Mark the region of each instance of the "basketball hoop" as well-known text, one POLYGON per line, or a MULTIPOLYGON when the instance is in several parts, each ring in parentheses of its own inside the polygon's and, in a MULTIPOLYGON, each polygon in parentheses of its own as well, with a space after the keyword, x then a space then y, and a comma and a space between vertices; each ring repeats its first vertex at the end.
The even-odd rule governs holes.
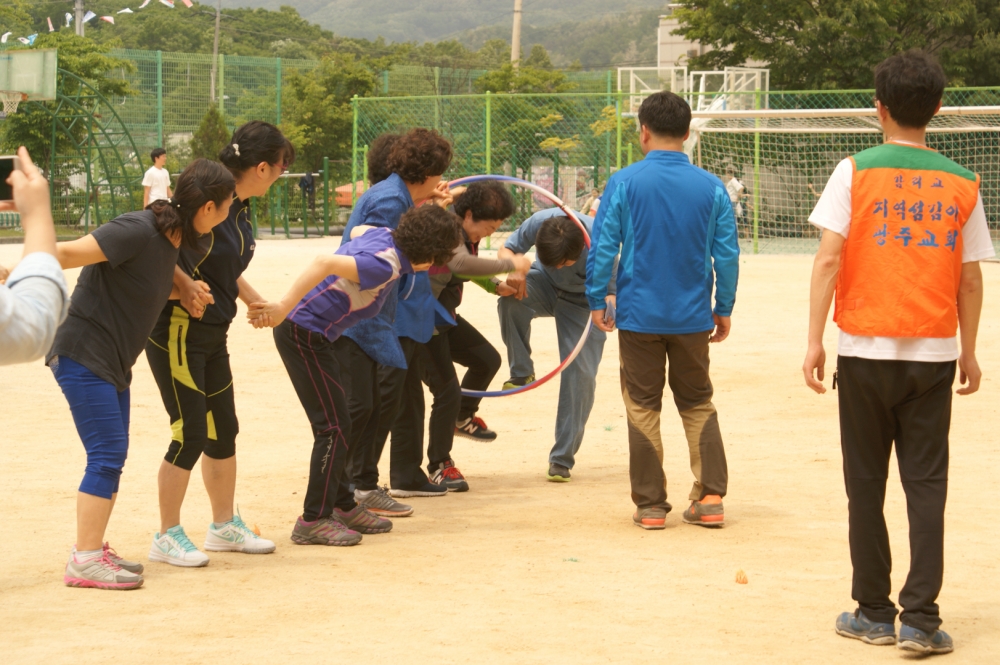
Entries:
POLYGON ((0 118, 6 118, 8 115, 16 112, 20 102, 27 100, 27 94, 21 92, 13 91, 0 90, 0 100, 3 104, 3 111, 0 118))

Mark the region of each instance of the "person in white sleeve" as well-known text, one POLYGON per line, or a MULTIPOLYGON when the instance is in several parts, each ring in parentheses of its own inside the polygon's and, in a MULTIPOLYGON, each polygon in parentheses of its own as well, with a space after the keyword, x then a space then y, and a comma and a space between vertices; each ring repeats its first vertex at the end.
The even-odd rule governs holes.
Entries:
POLYGON ((152 150, 150 155, 153 164, 144 175, 142 183, 144 188, 143 203, 144 209, 152 202, 160 199, 165 200, 171 198, 170 176, 165 167, 166 157, 166 152, 161 146, 152 150))

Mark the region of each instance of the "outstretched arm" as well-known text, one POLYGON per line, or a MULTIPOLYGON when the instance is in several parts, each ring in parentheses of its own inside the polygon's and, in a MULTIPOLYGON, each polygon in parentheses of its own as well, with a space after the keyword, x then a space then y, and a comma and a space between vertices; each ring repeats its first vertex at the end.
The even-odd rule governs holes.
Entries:
POLYGON ((76 240, 56 243, 56 255, 63 269, 77 268, 107 261, 107 258, 93 235, 88 235, 76 240))
POLYGON ((277 326, 284 320, 296 305, 313 289, 329 276, 334 275, 355 282, 360 282, 356 260, 352 256, 334 255, 318 256, 296 280, 290 289, 281 300, 274 302, 257 302, 250 304, 247 315, 250 323, 256 328, 277 326))

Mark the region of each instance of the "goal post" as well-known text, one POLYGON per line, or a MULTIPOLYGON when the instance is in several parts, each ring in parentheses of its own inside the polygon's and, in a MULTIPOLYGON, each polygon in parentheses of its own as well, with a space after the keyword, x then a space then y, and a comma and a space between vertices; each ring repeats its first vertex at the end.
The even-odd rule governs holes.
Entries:
MULTIPOLYGON (((693 163, 719 176, 727 184, 731 179, 729 169, 745 188, 736 213, 741 244, 752 253, 802 253, 815 251, 821 232, 806 221, 834 168, 842 159, 883 142, 883 135, 874 109, 844 109, 740 110, 712 110, 692 113, 691 135, 684 147, 693 163)), ((992 235, 996 245, 1000 218, 1000 106, 943 107, 928 128, 928 146, 981 175, 981 190, 992 235)))

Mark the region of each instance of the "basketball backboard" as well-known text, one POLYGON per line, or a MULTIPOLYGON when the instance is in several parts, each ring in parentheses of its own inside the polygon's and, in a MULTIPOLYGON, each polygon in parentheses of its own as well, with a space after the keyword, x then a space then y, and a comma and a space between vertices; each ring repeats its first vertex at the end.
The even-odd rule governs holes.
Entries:
POLYGON ((28 101, 48 101, 56 99, 57 91, 56 76, 58 64, 57 49, 25 49, 23 50, 10 50, 0 52, 0 90, 20 92, 26 94, 28 101))

